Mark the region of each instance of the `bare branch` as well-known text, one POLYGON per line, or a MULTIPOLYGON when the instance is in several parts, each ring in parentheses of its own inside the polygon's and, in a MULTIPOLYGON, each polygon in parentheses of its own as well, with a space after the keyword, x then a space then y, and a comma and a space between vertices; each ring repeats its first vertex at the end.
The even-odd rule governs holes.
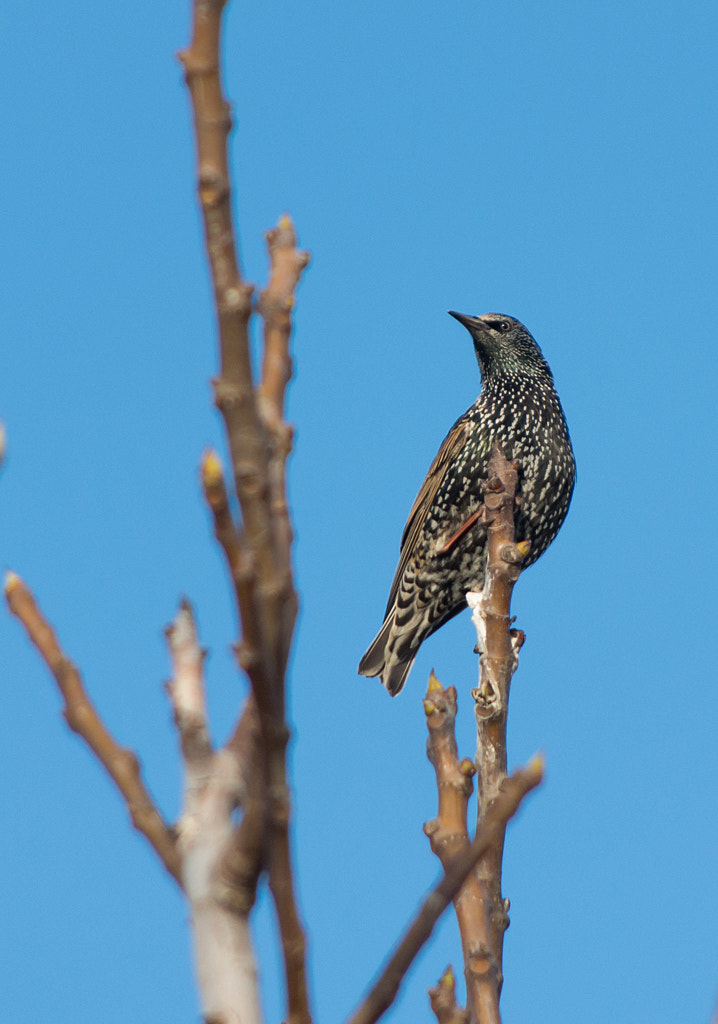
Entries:
POLYGON ((185 68, 187 86, 191 95, 197 151, 198 194, 204 218, 207 251, 209 257, 219 321, 222 375, 226 380, 241 385, 245 391, 252 386, 248 336, 248 323, 251 311, 252 286, 242 282, 231 214, 231 197, 227 139, 232 126, 229 104, 223 95, 220 74, 220 45, 221 19, 226 0, 201 0, 194 3, 193 36, 190 48, 177 55, 185 68))
MULTIPOLYGON (((470 845, 467 829, 467 804, 473 789, 472 780, 476 770, 470 758, 459 761, 455 736, 455 722, 457 707, 457 697, 455 687, 444 689, 432 671, 424 703, 429 737, 427 747, 428 757, 435 769, 439 803, 437 818, 427 823, 424 828, 433 849, 446 871, 458 853, 466 851, 470 845)), ((454 903, 462 944, 468 1000, 473 1020, 479 1024, 500 1024, 497 966, 491 945, 490 914, 491 906, 475 872, 471 872, 454 903)))
POLYGON ((542 761, 536 757, 525 769, 517 771, 505 780, 499 795, 490 808, 470 847, 456 856, 440 881, 424 900, 414 919, 408 927, 374 985, 356 1011, 349 1019, 348 1024, 374 1024, 393 1002, 399 990, 401 982, 416 956, 428 939, 441 915, 458 894, 472 869, 505 829, 506 823, 515 813, 526 794, 541 782, 543 771, 542 761))
POLYGON ((230 510, 222 463, 218 454, 214 449, 206 449, 203 455, 201 465, 201 479, 206 500, 214 517, 215 535, 224 552, 229 570, 233 579, 237 575, 247 575, 242 564, 244 554, 240 545, 240 537, 230 510))
POLYGON ((205 497, 214 517, 215 535, 223 550, 234 587, 240 621, 242 626, 242 638, 236 651, 239 664, 247 674, 258 706, 266 719, 272 713, 273 705, 265 664, 260 655, 262 639, 255 600, 256 575, 254 558, 245 544, 242 532, 236 528, 231 513, 221 462, 217 453, 209 449, 203 456, 201 472, 205 497))
POLYGON ((456 1003, 456 988, 455 979, 452 967, 448 966, 435 988, 429 989, 430 1004, 439 1024, 469 1024, 469 1013, 456 1003))
POLYGON ((267 232, 266 238, 270 261, 270 279, 260 298, 259 310, 264 320, 264 352, 261 387, 259 392, 263 418, 271 429, 283 423, 285 391, 292 375, 292 364, 289 346, 292 327, 291 314, 294 304, 294 294, 302 273, 309 262, 309 254, 298 250, 295 230, 291 218, 286 214, 280 218, 277 227, 267 232))
POLYGON ((269 868, 269 883, 277 913, 283 952, 288 1003, 287 1024, 311 1024, 306 973, 306 941, 295 900, 289 838, 290 804, 287 783, 274 789, 271 794, 271 823, 272 829, 269 868))
POLYGON ((176 724, 179 730, 185 762, 194 766, 200 774, 206 771, 208 759, 212 756, 212 748, 209 736, 204 690, 203 667, 204 654, 198 646, 196 629, 192 607, 184 598, 174 621, 165 631, 173 666, 173 678, 166 686, 174 711, 176 724))
POLYGON ((476 714, 486 720, 506 715, 510 682, 517 663, 514 646, 509 628, 510 604, 513 587, 520 574, 522 561, 531 548, 527 540, 518 545, 514 544, 514 518, 517 502, 518 471, 516 465, 507 460, 495 444, 488 466, 489 477, 485 487, 484 504, 488 523, 487 540, 487 562, 483 592, 467 599, 472 609, 478 607, 479 646, 481 652, 479 684, 474 696, 477 703, 476 714))
POLYGON ((292 363, 289 345, 292 327, 291 314, 294 304, 294 295, 303 271, 309 263, 309 253, 297 249, 296 233, 291 218, 286 214, 279 219, 277 227, 266 234, 270 264, 269 283, 260 298, 259 309, 264 321, 264 352, 261 385, 259 391, 259 410, 270 440, 268 467, 268 486, 276 553, 275 576, 271 588, 274 631, 269 638, 278 672, 283 676, 286 669, 298 606, 292 580, 291 554, 293 535, 286 494, 286 462, 292 448, 294 430, 284 419, 284 403, 286 388, 292 375, 292 363))
POLYGON ((173 677, 167 687, 180 737, 185 768, 184 806, 177 828, 184 887, 191 910, 200 998, 205 1019, 237 1024, 260 1024, 257 973, 246 911, 240 912, 233 901, 227 900, 227 886, 221 870, 233 841, 234 829, 232 816, 242 797, 243 779, 241 755, 238 744, 213 753, 208 736, 202 667, 203 653, 199 645, 193 613, 188 601, 183 600, 173 622, 165 631, 173 667, 173 677))
MULTIPOLYGON (((510 604, 513 587, 521 571, 521 564, 529 549, 528 542, 514 544, 514 518, 517 505, 518 467, 507 460, 495 444, 489 463, 489 476, 483 496, 488 524, 486 574, 482 594, 467 594, 478 636, 478 648, 481 652, 478 687, 474 691, 477 737, 476 761, 478 789, 477 830, 481 826, 501 790, 507 769, 506 733, 510 683, 518 662, 518 651, 524 639, 523 632, 511 629, 510 604)), ((477 873, 488 904, 492 951, 497 970, 497 989, 500 994, 502 983, 503 936, 508 924, 507 905, 502 898, 501 881, 504 834, 499 829, 495 841, 477 866, 477 873)))
MULTIPOLYGON (((224 550, 233 579, 242 628, 237 659, 251 682, 261 733, 261 783, 255 779, 253 793, 261 793, 268 803, 267 834, 270 887, 276 904, 285 961, 289 1024, 306 1024, 310 1019, 307 995, 304 937, 294 897, 289 840, 290 800, 286 767, 285 674, 297 610, 291 563, 292 530, 286 499, 285 469, 292 442, 292 428, 284 422, 285 391, 291 375, 289 344, 294 291, 309 257, 297 250, 293 222, 285 215, 268 235, 270 278, 259 305, 266 327, 261 386, 255 391, 249 345, 252 288, 242 281, 232 227, 227 136, 230 129, 229 108, 221 90, 219 49, 223 0, 195 0, 192 43, 181 55, 192 100, 197 146, 198 189, 218 315, 221 371, 215 382, 215 401, 224 419, 242 520, 242 530, 233 530, 220 470, 206 458, 203 475, 206 496, 214 514, 216 534, 224 550)), ((235 836, 222 864, 230 869, 238 846, 246 852, 244 836, 235 836)), ((251 817, 244 831, 253 837, 246 849, 255 850, 260 818, 251 817)))
POLYGON ((234 830, 232 840, 220 868, 220 876, 226 887, 225 901, 235 907, 238 912, 248 914, 255 902, 257 885, 264 863, 268 814, 268 801, 266 790, 265 767, 258 716, 254 699, 250 696, 235 730, 226 747, 233 751, 238 759, 242 778, 242 819, 239 826, 234 830))
MULTIPOLYGON (((268 581, 274 577, 275 557, 268 494, 268 442, 258 414, 249 347, 249 324, 253 288, 241 280, 231 213, 231 196, 227 141, 231 123, 228 104, 222 93, 219 51, 223 0, 195 0, 192 43, 179 57, 184 66, 193 109, 197 147, 198 193, 204 221, 206 245, 214 287, 220 342, 220 374, 215 383, 215 399, 225 423, 233 465, 235 485, 241 508, 247 543, 261 578, 268 581)), ((274 665, 268 663, 268 652, 261 636, 269 628, 269 617, 260 606, 258 620, 260 643, 246 651, 245 661, 262 660, 262 671, 250 675, 260 713, 276 716, 281 706, 274 665)))
POLYGON ((292 369, 287 350, 293 293, 308 256, 298 252, 291 219, 283 216, 276 230, 268 234, 271 266, 270 282, 262 298, 267 344, 260 416, 253 381, 249 347, 249 327, 252 288, 241 280, 232 224, 227 139, 231 124, 228 105, 223 95, 219 69, 219 45, 223 2, 195 2, 193 37, 189 49, 180 54, 192 100, 197 143, 198 191, 204 219, 207 249, 214 284, 220 335, 220 374, 215 383, 216 401, 225 421, 247 544, 259 582, 254 588, 256 644, 251 643, 245 619, 241 662, 246 668, 259 660, 262 669, 249 674, 261 716, 283 717, 283 675, 297 609, 289 565, 291 537, 284 495, 283 466, 291 446, 291 431, 282 421, 284 391, 292 369), (278 454, 279 469, 269 468, 273 453, 278 454))
POLYGON ((24 626, 31 641, 53 675, 65 704, 63 712, 68 725, 84 740, 111 777, 127 806, 134 827, 147 838, 167 870, 181 886, 180 859, 174 833, 163 820, 141 778, 139 762, 134 752, 118 745, 102 721, 85 690, 78 670, 61 648, 54 632, 40 610, 30 590, 16 573, 7 572, 4 587, 8 607, 24 626))

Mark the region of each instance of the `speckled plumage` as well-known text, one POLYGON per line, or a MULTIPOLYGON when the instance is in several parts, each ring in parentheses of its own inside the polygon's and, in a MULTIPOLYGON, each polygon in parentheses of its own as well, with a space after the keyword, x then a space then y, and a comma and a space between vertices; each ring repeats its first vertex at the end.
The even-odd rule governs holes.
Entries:
POLYGON ((454 425, 442 444, 414 503, 402 537, 400 555, 381 630, 359 664, 360 674, 378 677, 393 696, 403 687, 421 642, 466 606, 465 593, 483 587, 486 556, 486 526, 478 522, 447 545, 480 505, 490 451, 496 441, 507 458, 518 462, 521 503, 516 519, 516 541, 531 540, 531 550, 523 566, 534 563, 554 539, 568 511, 575 479, 575 465, 569 434, 550 369, 533 337, 519 321, 506 315, 490 313, 478 318, 451 312, 471 333, 483 383, 478 399, 454 425))

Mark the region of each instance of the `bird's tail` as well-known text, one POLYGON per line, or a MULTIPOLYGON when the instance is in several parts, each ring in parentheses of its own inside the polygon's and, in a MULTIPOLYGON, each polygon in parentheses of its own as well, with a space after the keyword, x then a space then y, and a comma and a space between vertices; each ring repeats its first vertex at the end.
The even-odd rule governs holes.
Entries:
POLYGON ((415 651, 410 652, 407 658, 400 661, 395 650, 389 650, 389 643, 395 623, 396 610, 394 607, 387 616, 378 634, 360 661, 358 669, 359 674, 369 677, 380 676, 382 683, 386 688, 391 696, 397 695, 404 685, 415 658, 415 651))

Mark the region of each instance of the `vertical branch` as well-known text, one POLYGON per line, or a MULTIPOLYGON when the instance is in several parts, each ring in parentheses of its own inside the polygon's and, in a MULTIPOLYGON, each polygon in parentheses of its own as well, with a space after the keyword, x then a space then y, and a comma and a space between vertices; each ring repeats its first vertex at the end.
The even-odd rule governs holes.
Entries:
MULTIPOLYGON (((455 736, 457 697, 455 687, 444 689, 432 672, 424 702, 429 737, 427 745, 428 757, 435 769, 439 802, 437 817, 425 825, 424 831, 430 839, 432 851, 438 856, 446 871, 458 853, 464 853, 470 846, 467 828, 467 804, 473 789, 472 780, 476 770, 470 758, 459 761, 455 736)), ((478 1024, 500 1024, 497 966, 492 950, 489 918, 491 906, 475 872, 471 872, 454 903, 461 938, 465 969, 467 996, 472 1018, 478 1024)))
MULTIPOLYGON (((228 506, 221 469, 216 461, 205 459, 203 474, 206 495, 214 514, 216 533, 225 553, 233 580, 242 629, 237 658, 250 679, 262 741, 257 767, 263 780, 254 789, 267 799, 267 852, 270 886, 275 902, 284 953, 289 1024, 307 1024, 310 1020, 305 969, 305 941, 294 897, 289 839, 290 795, 287 781, 286 750, 289 734, 285 718, 285 674, 297 610, 291 563, 292 532, 286 497, 286 462, 292 446, 292 429, 284 420, 284 399, 291 372, 289 345, 294 293, 309 256, 297 249, 293 224, 286 214, 267 236, 271 274, 259 304, 265 327, 261 384, 255 389, 249 347, 252 288, 242 280, 231 218, 230 181, 227 142, 231 121, 220 78, 220 34, 224 0, 195 0, 192 45, 180 55, 192 101, 197 145, 198 193, 204 220, 207 251, 213 280, 219 331, 220 371, 215 383, 215 400, 224 420, 242 521, 241 528, 234 528, 228 506)), ((224 861, 231 872, 232 853, 224 861)), ((257 818, 249 832, 257 832, 257 818)))
MULTIPOLYGON (((250 396, 251 374, 248 329, 253 288, 242 281, 231 215, 231 193, 227 141, 232 125, 230 106, 223 94, 220 71, 220 38, 225 0, 198 0, 194 4, 193 33, 190 47, 177 55, 185 67, 186 81, 191 97, 197 148, 198 194, 204 221, 206 244, 214 288, 219 330, 222 378, 243 387, 243 395, 250 396)), ((251 420, 254 411, 250 408, 247 419, 251 420)))
MULTIPOLYGON (((261 733, 265 741, 254 758, 254 774, 247 784, 248 796, 243 803, 244 815, 233 846, 225 859, 225 873, 244 896, 239 901, 248 913, 251 905, 263 848, 265 829, 269 828, 268 860, 269 882, 276 908, 285 964, 285 973, 289 1007, 289 1019, 300 1024, 309 1020, 308 997, 305 966, 306 942, 297 910, 294 892, 289 833, 290 811, 290 795, 286 777, 285 751, 289 733, 285 726, 265 714, 261 733)), ((216 536, 223 549, 234 584, 246 636, 248 625, 253 624, 253 578, 247 553, 242 549, 240 536, 232 521, 220 463, 216 453, 209 451, 203 458, 202 477, 206 498, 214 517, 216 536)), ((228 746, 237 745, 241 724, 228 746)), ((250 674, 258 668, 256 663, 248 665, 250 674)))
POLYGON ((228 104, 222 93, 219 63, 219 48, 223 0, 196 0, 192 44, 180 55, 192 101, 197 144, 198 192, 204 221, 207 250, 214 287, 220 339, 220 374, 214 385, 216 402, 225 422, 245 538, 256 572, 251 617, 247 606, 243 610, 244 632, 257 637, 256 645, 243 638, 242 659, 248 670, 258 659, 262 671, 249 672, 260 713, 280 720, 283 716, 283 675, 293 627, 296 601, 291 580, 290 561, 291 532, 284 494, 284 466, 291 447, 291 430, 283 421, 283 396, 292 371, 288 348, 293 294, 309 256, 297 250, 292 220, 285 216, 268 236, 271 266, 269 283, 260 304, 265 321, 265 351, 260 403, 254 388, 249 346, 252 287, 242 281, 233 232, 227 138, 231 125, 228 104), (255 619, 248 631, 245 618, 255 619))
POLYGON ((215 451, 207 450, 203 457, 201 471, 205 497, 213 515, 215 527, 215 535, 224 552, 230 576, 234 586, 239 619, 242 627, 242 636, 236 652, 239 664, 247 673, 258 709, 263 717, 260 724, 269 720, 273 712, 273 702, 265 665, 261 658, 262 639, 259 620, 255 604, 256 580, 256 564, 251 550, 246 542, 245 533, 236 527, 232 517, 221 461, 215 451))
POLYGON ((543 765, 540 758, 535 758, 523 769, 517 770, 505 781, 499 796, 488 812, 483 824, 468 848, 455 854, 446 868, 438 884, 428 893, 368 992, 349 1020, 347 1024, 374 1024, 391 1005, 396 997, 403 979, 417 955, 430 936, 437 922, 450 903, 455 900, 479 860, 495 840, 497 833, 505 830, 507 821, 515 814, 525 796, 542 781, 543 765))
POLYGON ((286 213, 266 236, 270 265, 269 281, 260 298, 259 309, 264 321, 264 350, 261 382, 258 393, 260 414, 267 431, 270 443, 268 466, 269 497, 275 534, 276 572, 274 587, 275 613, 272 619, 278 627, 273 640, 278 671, 283 675, 286 668, 297 610, 297 600, 292 581, 291 554, 293 535, 286 494, 286 463, 293 444, 293 429, 283 418, 286 389, 292 375, 292 361, 289 346, 292 328, 291 314, 294 304, 294 295, 302 273, 309 261, 308 253, 298 250, 295 230, 291 219, 286 213))
POLYGON ((280 218, 277 227, 267 232, 266 238, 270 262, 270 276, 268 284, 260 298, 259 309, 264 321, 264 349, 261 384, 259 394, 264 419, 271 429, 277 429, 283 423, 286 388, 291 378, 292 366, 289 344, 292 330, 291 312, 294 305, 294 294, 301 275, 309 261, 309 253, 297 251, 295 230, 290 217, 286 214, 280 218))
POLYGON ((165 631, 173 662, 173 677, 166 687, 174 709, 176 723, 180 736, 185 763, 190 767, 193 779, 205 780, 212 751, 206 713, 203 668, 204 654, 198 646, 193 611, 188 601, 184 598, 174 621, 165 631))
MULTIPOLYGON (((476 762, 478 783, 477 829, 481 826, 499 793, 507 772, 506 736, 510 683, 518 662, 518 652, 524 640, 523 632, 511 629, 510 604, 513 587, 521 571, 521 563, 529 550, 528 542, 514 543, 514 518, 517 501, 518 474, 516 465, 507 461, 495 445, 490 461, 484 500, 488 522, 487 563, 484 588, 481 594, 466 594, 477 631, 478 648, 481 652, 478 688, 474 691, 477 732, 476 762)), ((502 897, 501 882, 504 835, 502 831, 478 865, 477 873, 488 903, 491 944, 498 974, 498 989, 500 993, 502 981, 503 936, 508 924, 507 903, 502 897)))
MULTIPOLYGON (((231 213, 231 194, 227 142, 231 126, 230 107, 223 95, 220 74, 220 35, 224 0, 195 0, 192 42, 190 48, 180 53, 192 101, 197 149, 198 194, 204 222, 206 246, 214 288, 219 333, 220 373, 214 383, 216 403, 223 417, 232 457, 235 485, 241 508, 248 546, 264 577, 272 577, 274 560, 266 487, 267 463, 267 444, 259 419, 254 391, 249 341, 249 327, 253 288, 241 279, 231 213)), ((263 660, 262 671, 250 675, 258 706, 263 713, 276 713, 276 697, 271 668, 263 658, 263 646, 259 636, 257 645, 246 652, 246 661, 263 660)), ((253 634, 261 629, 261 622, 252 625, 248 632, 253 634)))
POLYGON ((184 807, 177 827, 178 845, 182 859, 182 878, 192 917, 196 968, 204 1020, 231 1024, 260 1024, 257 973, 247 917, 227 900, 221 869, 234 842, 233 812, 240 804, 243 786, 241 752, 229 746, 214 753, 209 737, 203 683, 203 653, 199 647, 193 612, 188 602, 184 600, 166 634, 173 670, 172 678, 167 687, 180 737, 185 770, 184 807))
MULTIPOLYGON (((283 952, 288 1008, 287 1024, 311 1024, 306 973, 306 939, 298 913, 294 889, 289 830, 291 810, 289 788, 285 779, 276 786, 272 796, 270 823, 271 833, 269 864, 269 884, 276 910, 283 952)), ((278 767, 285 768, 286 762, 283 757, 278 767)))
POLYGON ((241 761, 243 770, 242 787, 242 819, 234 834, 233 842, 227 851, 221 869, 221 876, 225 892, 225 902, 232 905, 238 913, 249 914, 255 902, 258 882, 264 866, 264 853, 268 805, 263 754, 258 716, 254 699, 250 696, 234 732, 227 745, 241 761))

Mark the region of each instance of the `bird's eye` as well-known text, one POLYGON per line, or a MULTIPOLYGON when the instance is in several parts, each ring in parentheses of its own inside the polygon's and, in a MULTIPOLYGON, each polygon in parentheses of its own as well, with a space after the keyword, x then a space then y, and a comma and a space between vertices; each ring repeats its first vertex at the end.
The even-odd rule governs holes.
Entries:
POLYGON ((507 321, 501 321, 498 326, 499 326, 499 330, 502 332, 507 332, 510 328, 510 323, 507 321))

